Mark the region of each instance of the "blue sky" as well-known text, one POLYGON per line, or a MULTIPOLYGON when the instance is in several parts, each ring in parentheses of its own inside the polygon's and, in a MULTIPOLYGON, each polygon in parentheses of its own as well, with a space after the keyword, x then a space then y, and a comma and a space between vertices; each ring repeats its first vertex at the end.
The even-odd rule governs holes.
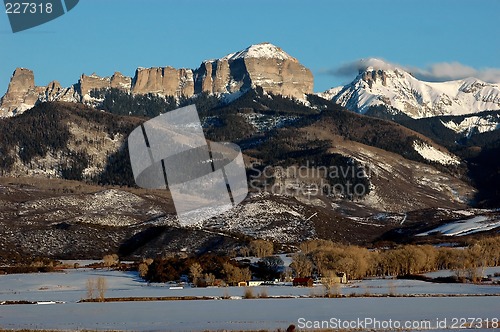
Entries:
POLYGON ((427 79, 456 78, 473 75, 493 81, 500 81, 500 0, 422 0, 418 1, 400 0, 315 1, 279 0, 230 1, 186 0, 80 0, 79 4, 67 14, 44 25, 15 34, 11 32, 6 14, 0 12, 0 96, 5 92, 11 75, 16 67, 26 67, 34 70, 36 85, 45 85, 54 78, 64 86, 76 83, 81 73, 107 76, 117 71, 132 77, 136 67, 167 66, 197 68, 202 60, 220 57, 253 44, 266 41, 281 47, 311 70, 315 77, 315 91, 322 91, 352 80, 355 74, 345 70, 362 58, 375 57, 421 71, 427 79))

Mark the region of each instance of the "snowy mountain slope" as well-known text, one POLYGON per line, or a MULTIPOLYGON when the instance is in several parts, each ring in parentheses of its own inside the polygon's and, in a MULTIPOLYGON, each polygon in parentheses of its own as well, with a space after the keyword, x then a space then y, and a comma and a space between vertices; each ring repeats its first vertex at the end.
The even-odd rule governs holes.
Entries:
POLYGON ((464 118, 463 120, 459 122, 454 120, 446 121, 441 120, 441 123, 446 127, 452 130, 457 133, 462 134, 467 137, 469 137, 475 133, 482 133, 500 129, 500 114, 493 115, 486 115, 484 116, 476 115, 464 118))
MULTIPOLYGON (((404 159, 396 154, 355 142, 336 140, 337 144, 330 151, 352 157, 363 164, 369 171, 369 176, 371 185, 370 192, 360 203, 364 205, 381 211, 400 212, 422 209, 429 207, 446 207, 453 208, 465 204, 474 196, 474 190, 466 183, 434 168, 430 165, 404 159)), ((427 149, 422 152, 424 158, 430 160, 433 156, 436 163, 443 163, 447 161, 452 165, 456 157, 444 153, 424 143, 415 146, 426 146, 427 149)))
POLYGON ((320 94, 321 97, 329 99, 349 109, 363 114, 367 112, 370 107, 382 105, 394 110, 400 111, 413 118, 419 118, 443 115, 460 115, 471 114, 487 110, 500 110, 500 85, 487 83, 474 78, 444 82, 426 82, 417 79, 403 69, 390 66, 379 60, 371 62, 380 64, 380 66, 371 66, 360 72, 353 82, 342 87, 337 87, 320 94))
POLYGON ((427 236, 433 233, 437 233, 438 232, 446 236, 462 236, 489 230, 494 229, 500 226, 500 220, 491 220, 485 216, 476 216, 466 220, 461 220, 451 223, 445 224, 434 229, 423 233, 417 234, 417 236, 427 236))

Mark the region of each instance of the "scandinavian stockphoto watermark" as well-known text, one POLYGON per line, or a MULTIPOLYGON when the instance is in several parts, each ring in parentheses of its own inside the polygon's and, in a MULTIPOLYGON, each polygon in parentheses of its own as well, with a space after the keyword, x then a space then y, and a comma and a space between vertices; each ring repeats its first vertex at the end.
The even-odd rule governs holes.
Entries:
POLYGON ((12 31, 15 33, 35 27, 53 20, 63 15, 73 9, 78 4, 79 0, 23 0, 19 1, 9 0, 4 0, 5 12, 8 16, 12 31))
POLYGON ((326 320, 312 320, 301 317, 297 321, 299 329, 313 329, 317 330, 324 329, 351 330, 399 330, 403 331, 410 330, 460 329, 496 329, 500 327, 499 318, 468 317, 461 317, 441 318, 418 320, 403 320, 390 318, 382 319, 374 317, 368 317, 352 319, 344 319, 333 317, 326 320))
POLYGON ((390 330, 409 329, 428 330, 432 328, 432 322, 429 320, 409 320, 405 321, 392 319, 381 319, 370 317, 351 319, 341 319, 336 317, 332 317, 327 320, 309 320, 305 318, 300 318, 297 320, 299 329, 330 329, 353 330, 390 330))
POLYGON ((330 165, 329 166, 312 164, 311 162, 307 161, 299 166, 268 166, 261 167, 260 163, 253 163, 249 169, 249 187, 254 191, 259 192, 263 191, 279 195, 298 196, 327 196, 339 198, 349 198, 362 197, 368 194, 370 189, 371 169, 360 164, 330 165))
POLYGON ((207 142, 205 138, 195 105, 191 105, 165 113, 146 122, 132 131, 128 138, 129 154, 133 173, 136 184, 140 187, 150 189, 169 189, 174 203, 179 223, 183 226, 191 226, 227 211, 239 204, 247 196, 248 188, 244 162, 240 148, 233 143, 207 142))

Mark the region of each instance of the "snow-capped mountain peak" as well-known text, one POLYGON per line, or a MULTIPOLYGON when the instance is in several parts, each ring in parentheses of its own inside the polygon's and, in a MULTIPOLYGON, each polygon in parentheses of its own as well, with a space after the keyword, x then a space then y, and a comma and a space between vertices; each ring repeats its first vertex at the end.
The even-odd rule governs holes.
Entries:
POLYGON ((365 58, 367 59, 362 59, 357 63, 358 67, 360 73, 366 71, 382 70, 385 71, 395 71, 399 70, 403 71, 403 69, 396 65, 386 62, 383 60, 376 58, 365 58))
POLYGON ((298 61, 279 47, 267 42, 263 43, 255 44, 250 46, 243 50, 235 53, 230 54, 223 58, 229 60, 234 60, 246 58, 267 58, 283 60, 291 60, 298 61))
POLYGON ((405 70, 377 59, 368 59, 360 62, 360 72, 351 83, 344 86, 331 89, 321 94, 322 98, 327 98, 353 111, 365 113, 373 106, 383 105, 390 109, 399 111, 413 118, 419 118, 442 115, 459 115, 470 114, 488 110, 500 110, 500 85, 487 83, 475 78, 469 78, 444 82, 431 82, 421 81, 405 70))

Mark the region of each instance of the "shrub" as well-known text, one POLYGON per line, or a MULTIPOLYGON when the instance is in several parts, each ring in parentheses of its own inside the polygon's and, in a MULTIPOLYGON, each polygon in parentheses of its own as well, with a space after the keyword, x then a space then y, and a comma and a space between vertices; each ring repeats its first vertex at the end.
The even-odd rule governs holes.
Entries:
POLYGON ((260 289, 260 292, 258 296, 260 298, 266 298, 270 297, 268 295, 267 289, 263 287, 263 288, 260 289))
POLYGON ((254 299, 255 297, 255 296, 252 289, 248 287, 246 287, 244 293, 243 298, 248 299, 254 299))

